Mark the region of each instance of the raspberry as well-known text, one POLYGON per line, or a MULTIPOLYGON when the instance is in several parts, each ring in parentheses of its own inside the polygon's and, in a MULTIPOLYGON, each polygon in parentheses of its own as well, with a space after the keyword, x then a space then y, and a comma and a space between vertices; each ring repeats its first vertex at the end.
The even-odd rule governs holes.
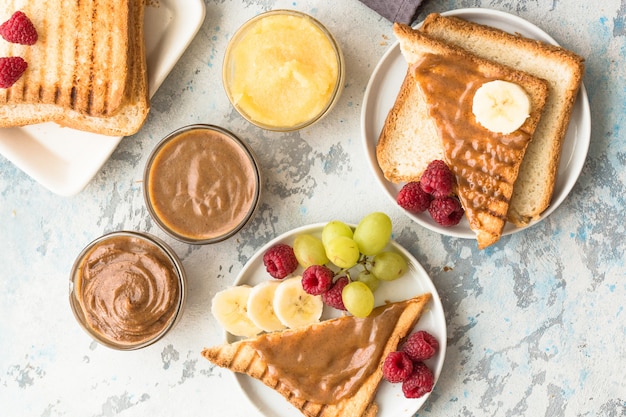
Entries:
POLYGON ((420 179, 421 188, 427 193, 433 195, 435 198, 448 196, 453 193, 455 182, 455 176, 443 160, 435 160, 430 162, 420 179))
POLYGON ((263 262, 268 273, 273 277, 277 279, 282 279, 295 271, 298 266, 298 262, 293 251, 292 247, 286 244, 279 243, 273 246, 266 251, 263 257, 263 262))
POLYGON ((402 390, 406 398, 419 398, 431 391, 434 385, 434 376, 431 370, 422 362, 415 362, 413 365, 413 372, 402 382, 402 390))
POLYGON ((423 212, 427 210, 433 198, 430 194, 426 193, 422 188, 419 182, 409 182, 404 185, 399 192, 396 199, 397 203, 403 208, 411 212, 423 212))
POLYGON ((25 60, 20 57, 0 57, 0 88, 8 88, 12 86, 21 76, 24 72, 27 69, 28 65, 25 60))
POLYGON ((385 379, 392 383, 402 382, 413 372, 413 362, 405 352, 399 351, 395 351, 388 354, 383 363, 383 375, 385 379))
POLYGON ((308 294, 315 295, 320 295, 329 290, 333 283, 334 272, 326 266, 320 265, 311 265, 304 270, 302 277, 302 282, 303 288, 308 294))
POLYGON ((38 39, 38 34, 31 20, 21 11, 17 11, 12 15, 10 19, 0 25, 0 34, 6 41, 19 44, 28 45, 34 45, 38 39))
POLYGON ((464 210, 456 197, 450 196, 449 197, 437 198, 432 201, 428 210, 432 218, 439 224, 445 227, 453 226, 459 223, 464 214, 464 210))
POLYGON ((431 358, 436 353, 439 348, 439 344, 435 337, 424 330, 411 334, 403 345, 401 350, 406 353, 408 357, 414 361, 422 361, 431 358))
POLYGON ((344 275, 336 280, 334 284, 326 292, 321 295, 324 303, 330 306, 339 310, 347 310, 343 302, 342 297, 342 291, 345 286, 349 283, 349 279, 344 275))

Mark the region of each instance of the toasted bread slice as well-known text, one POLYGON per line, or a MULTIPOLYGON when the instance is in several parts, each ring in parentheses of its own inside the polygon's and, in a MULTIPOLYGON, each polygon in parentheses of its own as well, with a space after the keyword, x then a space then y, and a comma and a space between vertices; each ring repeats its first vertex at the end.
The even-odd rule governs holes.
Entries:
POLYGON ((375 416, 378 408, 374 398, 382 376, 382 364, 388 353, 397 349, 401 340, 411 332, 431 298, 431 294, 427 293, 405 301, 387 304, 376 308, 366 319, 348 316, 327 320, 307 327, 266 334, 232 343, 204 349, 202 355, 216 365, 254 377, 278 392, 307 417, 350 417, 375 416), (362 361, 356 368, 366 370, 361 377, 345 386, 335 382, 328 382, 326 378, 341 375, 349 366, 336 358, 340 352, 345 352, 350 360, 358 357, 362 361), (321 388, 326 385, 329 389, 344 388, 346 392, 330 394, 321 388), (326 362, 318 358, 327 354, 333 361, 326 362), (365 340, 369 339, 370 334, 375 334, 371 341, 357 340, 359 336, 365 336, 365 340), (376 331, 368 332, 369 326, 379 324, 376 331), (320 341, 309 348, 307 342, 320 341), (287 369, 285 364, 292 364, 291 369, 287 369), (371 349, 364 353, 367 346, 371 349), (333 400, 327 400, 329 394, 333 400))
POLYGON ((476 234, 478 247, 482 249, 494 243, 500 239, 506 220, 510 200, 521 162, 541 115, 548 93, 548 85, 544 80, 471 54, 462 49, 436 40, 409 26, 395 23, 393 32, 399 40, 402 53, 409 64, 416 85, 426 103, 427 112, 417 109, 419 113, 412 115, 414 119, 428 120, 435 126, 437 137, 423 138, 425 145, 413 145, 425 148, 438 139, 443 148, 444 159, 457 178, 457 193, 465 210, 471 228, 476 234), (472 111, 472 101, 475 91, 484 83, 493 80, 504 80, 520 85, 526 92, 531 102, 530 115, 519 129, 510 134, 493 133, 483 127, 476 121, 472 111))
POLYGON ((562 146, 567 130, 575 100, 581 85, 584 72, 584 59, 576 54, 563 48, 548 44, 454 17, 447 17, 432 13, 425 20, 421 28, 423 32, 434 38, 459 46, 476 55, 511 66, 548 81, 550 92, 544 110, 544 114, 536 128, 533 140, 527 149, 511 199, 508 215, 508 220, 519 226, 523 226, 537 219, 550 204, 558 170, 562 146))
POLYGON ((0 42, 0 53, 4 56, 21 56, 28 62, 28 68, 19 80, 8 89, 0 89, 0 127, 20 126, 52 121, 64 126, 95 133, 113 136, 126 136, 137 132, 146 119, 149 108, 146 61, 143 28, 144 0, 125 0, 78 2, 67 8, 60 0, 45 0, 35 3, 24 0, 16 0, 0 6, 0 19, 8 19, 15 10, 21 10, 29 16, 38 31, 39 39, 33 46, 26 46, 0 42))
POLYGON ((52 120, 56 118, 63 108, 94 116, 107 116, 117 113, 125 98, 128 74, 129 18, 129 0, 98 0, 67 3, 57 0, 44 0, 37 2, 17 0, 3 3, 0 7, 0 21, 7 20, 16 10, 22 10, 33 22, 39 34, 39 40, 31 46, 1 42, 0 49, 1 56, 21 56, 28 64, 28 69, 12 87, 0 90, 0 103, 2 107, 1 126, 8 126, 14 117, 21 124, 52 120), (28 105, 50 105, 31 113, 28 105), (25 111, 20 104, 27 104, 25 111))
POLYGON ((119 109, 115 114, 104 117, 95 116, 76 111, 65 111, 62 118, 55 121, 60 125, 80 130, 93 132, 111 136, 128 136, 138 132, 146 120, 150 107, 147 73, 146 52, 144 38, 144 18, 145 4, 144 0, 128 0, 130 9, 129 18, 129 38, 128 55, 129 75, 125 89, 126 93, 119 109))

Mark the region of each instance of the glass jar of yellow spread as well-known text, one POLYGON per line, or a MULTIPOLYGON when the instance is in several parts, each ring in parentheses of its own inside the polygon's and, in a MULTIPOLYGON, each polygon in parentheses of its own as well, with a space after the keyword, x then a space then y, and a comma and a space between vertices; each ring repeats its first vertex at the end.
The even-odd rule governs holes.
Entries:
POLYGON ((275 10, 258 15, 247 22, 235 33, 228 46, 224 59, 223 80, 226 92, 232 104, 242 116, 255 125, 269 130, 286 131, 296 130, 307 126, 320 119, 330 111, 340 95, 345 71, 342 52, 332 34, 319 22, 307 14, 290 10, 275 10))
POLYGON ((91 242, 77 257, 70 276, 70 305, 78 322, 95 340, 104 345, 118 350, 131 350, 148 346, 163 337, 181 317, 186 294, 186 277, 180 261, 174 252, 161 240, 145 233, 121 231, 107 234, 91 242))

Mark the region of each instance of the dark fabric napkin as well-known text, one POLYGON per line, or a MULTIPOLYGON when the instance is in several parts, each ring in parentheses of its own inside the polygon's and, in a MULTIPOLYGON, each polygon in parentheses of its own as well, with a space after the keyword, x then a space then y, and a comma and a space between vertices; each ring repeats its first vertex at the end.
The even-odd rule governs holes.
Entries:
POLYGON ((407 24, 411 24, 416 17, 417 9, 419 7, 423 0, 359 0, 364 4, 378 13, 393 23, 396 22, 407 24))

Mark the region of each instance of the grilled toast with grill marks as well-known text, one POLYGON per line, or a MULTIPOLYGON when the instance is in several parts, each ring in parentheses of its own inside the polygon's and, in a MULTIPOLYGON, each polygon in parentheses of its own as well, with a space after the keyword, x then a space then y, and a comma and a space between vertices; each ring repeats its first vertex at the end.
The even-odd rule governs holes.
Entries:
MULTIPOLYGON (((366 318, 360 319, 353 316, 345 316, 328 320, 309 326, 261 335, 253 338, 204 349, 201 354, 211 362, 234 372, 243 373, 257 379, 278 392, 307 417, 374 417, 377 413, 378 407, 374 400, 377 389, 382 378, 382 364, 388 353, 397 349, 399 342, 411 332, 431 298, 430 292, 402 302, 391 303, 378 307, 366 318), (353 395, 345 396, 333 402, 319 403, 299 393, 306 392, 305 386, 299 386, 287 375, 274 368, 279 365, 267 361, 263 346, 268 346, 283 358, 296 360, 299 356, 306 364, 308 355, 315 355, 321 351, 331 354, 337 350, 337 344, 349 345, 356 342, 348 337, 334 337, 333 329, 339 325, 349 325, 359 329, 364 321, 373 320, 377 317, 384 317, 390 313, 394 319, 389 325, 389 337, 377 338, 372 342, 379 346, 379 355, 361 355, 369 362, 361 366, 368 368, 368 364, 372 365, 372 372, 364 377, 353 395), (328 345, 318 346, 310 350, 293 348, 294 338, 305 338, 315 333, 328 345)), ((323 369, 308 369, 307 372, 323 375, 344 370, 324 366, 323 369)), ((316 379, 317 386, 322 384, 316 379)))
MULTIPOLYGON (((18 105, 23 104, 46 104, 95 116, 106 116, 114 114, 120 107, 125 95, 128 74, 129 16, 129 0, 97 0, 66 3, 60 0, 44 0, 37 2, 22 0, 2 2, 0 6, 0 20, 7 20, 16 10, 22 10, 33 22, 40 36, 36 44, 29 46, 0 42, 0 53, 4 56, 21 56, 28 62, 28 69, 12 87, 0 90, 0 104, 18 105)), ((45 120, 47 114, 43 111, 31 116, 35 119, 45 120)), ((55 108, 50 108, 51 116, 55 116, 55 108)), ((22 118, 27 119, 28 115, 24 114, 22 118)))
POLYGON ((136 133, 141 127, 147 117, 150 107, 147 73, 146 54, 144 39, 144 0, 129 0, 130 9, 129 24, 128 75, 125 89, 126 93, 117 112, 106 117, 99 117, 76 111, 66 111, 57 123, 63 126, 85 131, 89 131, 112 136, 127 136, 136 133))
POLYGON ((548 92, 548 86, 544 80, 471 54, 460 48, 452 46, 429 37, 423 33, 408 26, 396 23, 393 30, 400 43, 400 50, 410 66, 408 76, 412 76, 413 87, 419 90, 417 99, 426 102, 418 107, 418 101, 396 103, 387 118, 377 146, 378 162, 384 173, 398 166, 397 160, 412 157, 407 154, 388 152, 389 147, 399 149, 426 149, 438 141, 443 150, 444 159, 455 175, 457 182, 457 191, 471 228, 476 234, 478 247, 482 249, 499 240, 506 221, 509 204, 521 162, 541 115, 548 92), (518 130, 509 135, 495 134, 478 125, 471 110, 473 94, 481 84, 493 80, 503 80, 513 82, 524 88, 531 101, 531 114, 518 130), (436 137, 422 133, 408 138, 396 134, 398 123, 411 124, 432 124, 436 137), (403 110, 405 119, 394 117, 403 110), (407 104, 412 110, 404 109, 407 104))
POLYGON ((455 17, 433 13, 428 15, 420 29, 429 36, 463 48, 473 54, 511 66, 548 81, 550 90, 543 113, 535 132, 533 140, 527 148, 512 195, 507 217, 509 221, 521 227, 539 218, 550 205, 558 171, 561 151, 576 98, 581 86, 584 72, 584 59, 573 52, 560 47, 455 17))
POLYGON ((19 80, 8 89, 0 89, 0 127, 20 126, 52 121, 73 128, 108 135, 128 135, 137 132, 145 120, 149 108, 143 27, 144 2, 140 0, 96 0, 67 3, 61 0, 44 0, 37 2, 26 0, 14 0, 0 4, 0 20, 6 20, 17 10, 22 10, 33 22, 39 34, 39 40, 32 46, 18 45, 0 40, 0 56, 22 56, 28 64, 28 68, 19 80))

